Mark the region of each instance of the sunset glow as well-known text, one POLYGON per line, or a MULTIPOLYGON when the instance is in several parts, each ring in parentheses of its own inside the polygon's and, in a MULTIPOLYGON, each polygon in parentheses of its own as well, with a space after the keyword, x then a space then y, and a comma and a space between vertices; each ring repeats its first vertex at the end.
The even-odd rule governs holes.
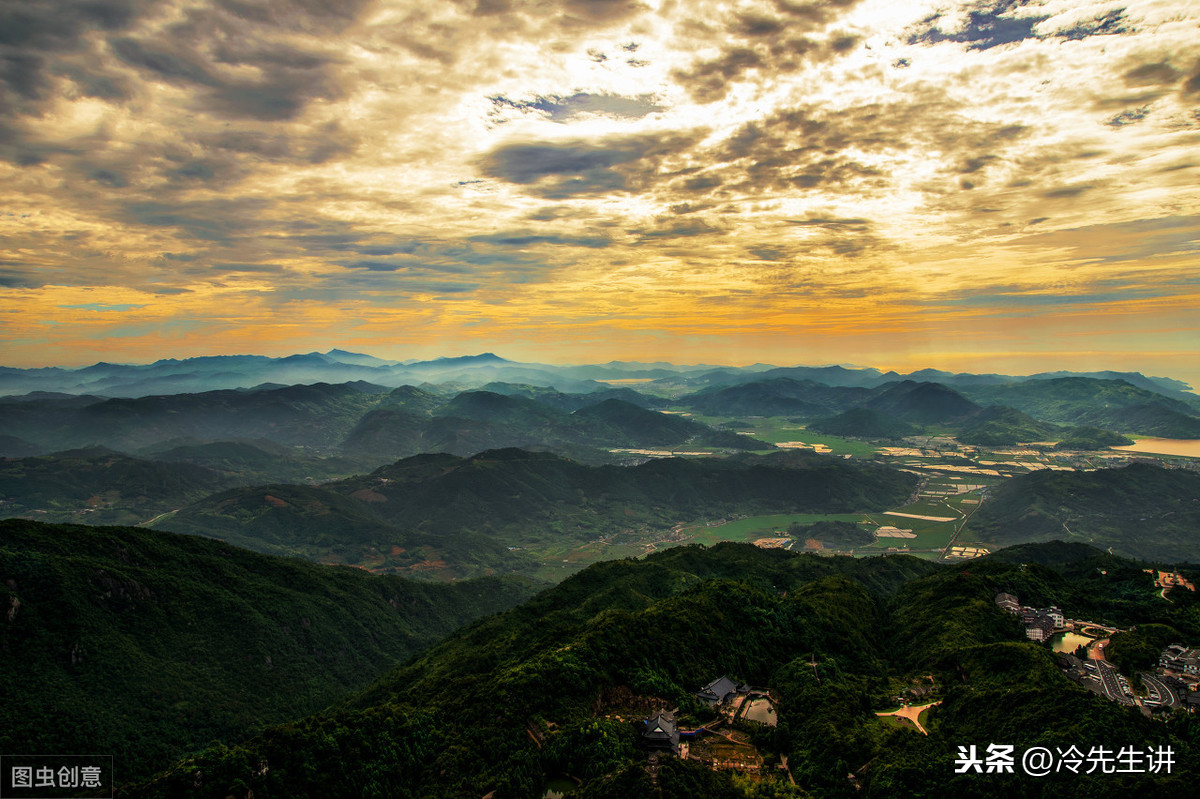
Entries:
POLYGON ((165 0, 161 2, 24 0, 0 8, 0 39, 9 65, 0 77, 0 364, 14 366, 72 365, 231 353, 277 355, 338 347, 399 359, 489 351, 526 361, 670 360, 680 363, 848 364, 1022 374, 1055 369, 1119 369, 1200 382, 1200 9, 1196 2, 1057 0, 995 3, 610 0, 480 0, 308 2, 301 0, 165 0))

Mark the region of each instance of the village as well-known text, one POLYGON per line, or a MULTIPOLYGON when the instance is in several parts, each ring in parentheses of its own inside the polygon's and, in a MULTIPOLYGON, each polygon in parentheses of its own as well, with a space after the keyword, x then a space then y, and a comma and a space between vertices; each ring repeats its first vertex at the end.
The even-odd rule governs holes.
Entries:
MULTIPOLYGON (((1001 592, 995 596, 995 603, 1004 610, 1020 616, 1029 640, 1051 642, 1061 669, 1068 677, 1088 690, 1122 705, 1139 708, 1144 715, 1166 714, 1176 710, 1195 712, 1200 706, 1200 647, 1190 647, 1181 643, 1172 643, 1163 649, 1153 672, 1140 671, 1136 674, 1143 692, 1136 691, 1129 678, 1106 659, 1105 650, 1113 635, 1130 631, 1096 622, 1066 618, 1058 607, 1035 608, 1021 605, 1015 595, 1001 592)), ((1195 592, 1195 586, 1179 574, 1147 569, 1155 578, 1155 585, 1160 588, 1162 598, 1173 586, 1195 592)))

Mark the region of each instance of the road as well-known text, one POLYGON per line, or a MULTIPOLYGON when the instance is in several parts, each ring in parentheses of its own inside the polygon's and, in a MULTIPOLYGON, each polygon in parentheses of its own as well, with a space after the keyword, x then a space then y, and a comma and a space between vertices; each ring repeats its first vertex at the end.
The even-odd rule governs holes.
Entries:
POLYGON ((1164 707, 1173 708, 1178 707, 1180 703, 1174 691, 1168 686, 1163 683, 1153 675, 1142 671, 1141 676, 1145 684, 1159 695, 1159 700, 1164 707))
POLYGON ((1097 668, 1097 672, 1101 678, 1102 685, 1108 698, 1126 705, 1134 705, 1135 703, 1130 697, 1126 696, 1119 680, 1115 669, 1105 661, 1094 662, 1097 668))
POLYGON ((158 515, 146 521, 140 523, 135 526, 143 527, 147 527, 163 518, 178 512, 179 509, 174 509, 158 515))

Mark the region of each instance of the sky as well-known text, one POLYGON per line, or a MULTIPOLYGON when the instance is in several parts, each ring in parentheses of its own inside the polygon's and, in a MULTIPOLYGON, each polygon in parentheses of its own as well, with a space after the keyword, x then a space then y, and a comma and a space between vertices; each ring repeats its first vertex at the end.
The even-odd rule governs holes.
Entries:
POLYGON ((238 353, 279 355, 338 347, 401 360, 492 351, 510 359, 556 363, 655 360, 694 363, 844 364, 1018 374, 1061 369, 1131 369, 1200 383, 1200 0, 998 2, 569 0, 22 0, 0 4, 0 363, 10 366, 66 365, 238 353))

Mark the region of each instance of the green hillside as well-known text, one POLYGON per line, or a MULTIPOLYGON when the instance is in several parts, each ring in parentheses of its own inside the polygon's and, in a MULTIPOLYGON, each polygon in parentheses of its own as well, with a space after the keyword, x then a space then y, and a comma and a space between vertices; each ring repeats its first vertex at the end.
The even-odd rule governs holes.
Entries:
POLYGON ((1124 468, 1079 472, 1040 471, 1014 478, 995 487, 968 524, 979 540, 1001 546, 1032 541, 1066 540, 1087 543, 1127 556, 1169 562, 1200 561, 1200 473, 1134 463, 1124 468))
POLYGON ((1079 426, 1090 425, 1128 433, 1179 438, 1200 437, 1200 415, 1195 406, 1145 387, 1136 386, 1122 379, 1099 379, 1088 377, 1062 377, 1048 380, 1033 380, 997 385, 963 385, 960 390, 976 402, 1009 406, 1040 420, 1066 425, 1079 426))
POLYGON ((549 546, 578 545, 601 536, 621 536, 636 542, 649 532, 696 520, 776 512, 839 513, 883 509, 905 501, 916 482, 913 476, 889 469, 794 451, 719 459, 660 459, 632 467, 590 466, 548 454, 507 448, 464 458, 447 455, 417 455, 363 476, 318 486, 272 486, 232 490, 204 499, 155 524, 163 529, 214 536, 254 549, 357 564, 426 576, 455 576, 530 568, 530 550, 549 546))
POLYGON ((854 408, 832 417, 815 420, 807 425, 808 429, 827 434, 841 436, 869 438, 894 439, 919 434, 920 428, 884 413, 867 408, 854 408))
POLYGON ((999 406, 990 406, 983 409, 961 425, 957 433, 958 440, 963 443, 979 446, 1010 446, 1022 442, 1042 441, 1056 438, 1061 430, 1058 426, 1037 420, 1022 412, 1009 407, 999 406))
POLYGON ((514 605, 531 595, 536 586, 517 577, 487 578, 450 585, 425 583, 250 553, 209 539, 129 528, 52 525, 11 519, 0 523, 0 595, 8 615, 0 620, 0 680, 5 686, 5 701, 0 704, 0 751, 51 754, 94 752, 111 754, 123 779, 141 777, 215 738, 233 742, 267 725, 319 711, 468 621, 514 605))
POLYGON ((198 465, 183 463, 163 463, 134 458, 102 448, 89 448, 36 457, 0 460, 0 517, 33 517, 43 521, 100 524, 135 524, 147 521, 157 515, 184 506, 233 483, 228 476, 198 465))
MULTIPOLYGON (((482 620, 385 676, 340 709, 274 728, 239 746, 213 745, 127 793, 130 797, 253 795, 257 796, 541 797, 549 776, 567 773, 581 781, 579 796, 945 796, 948 789, 967 797, 1163 795, 1186 788, 1199 765, 1187 724, 1154 722, 1083 690, 1061 674, 1045 646, 1026 641, 1017 620, 994 605, 995 592, 1040 587, 1071 614, 1084 594, 1062 570, 993 560, 966 571, 899 556, 860 561, 725 544, 713 548, 683 547, 634 561, 597 564, 513 610, 482 620), (677 707, 682 728, 711 722, 714 714, 692 696, 696 689, 723 674, 770 690, 779 720, 775 728, 739 721, 732 732, 763 761, 762 781, 741 779, 698 762, 664 758, 651 774, 634 725, 657 707, 677 707), (1171 775, 1058 773, 1039 779, 954 773, 957 746, 1001 741, 1017 748, 1171 744, 1176 760, 1171 775), (913 686, 929 686, 941 703, 926 720, 929 736, 882 722, 876 714, 913 686), (795 787, 778 767, 786 755, 795 787)), ((1187 636, 1200 636, 1197 619, 1143 591, 1139 604, 1187 636)), ((1086 595, 1089 612, 1120 599, 1131 585, 1119 575, 1086 595)))

